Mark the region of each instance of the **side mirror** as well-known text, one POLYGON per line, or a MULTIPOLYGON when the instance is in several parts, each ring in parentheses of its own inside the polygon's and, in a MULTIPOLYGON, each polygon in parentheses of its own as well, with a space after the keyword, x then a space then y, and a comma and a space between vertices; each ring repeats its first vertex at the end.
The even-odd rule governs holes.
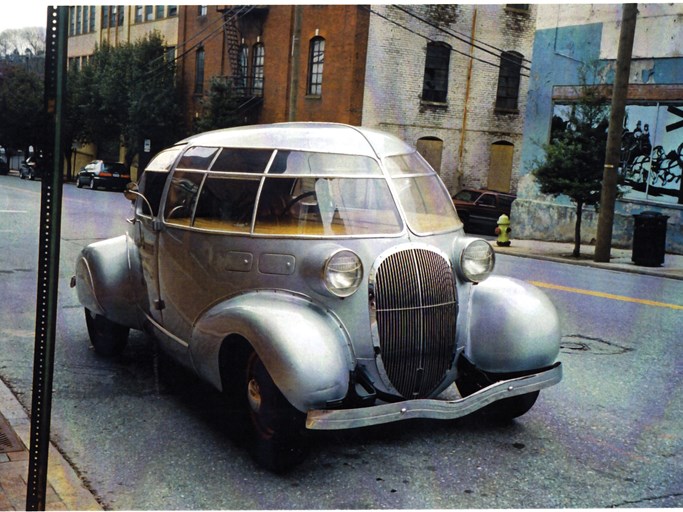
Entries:
POLYGON ((126 198, 131 201, 135 201, 138 196, 143 196, 139 192, 137 183, 133 182, 129 182, 126 186, 123 192, 126 198))

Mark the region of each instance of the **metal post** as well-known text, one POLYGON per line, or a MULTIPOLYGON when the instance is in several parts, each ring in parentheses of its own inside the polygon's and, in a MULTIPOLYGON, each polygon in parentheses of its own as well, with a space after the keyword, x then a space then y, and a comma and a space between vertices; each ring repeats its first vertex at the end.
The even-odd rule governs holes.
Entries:
POLYGON ((631 61, 637 14, 637 3, 623 4, 622 21, 616 63, 616 71, 613 88, 609 126, 598 221, 597 236, 594 261, 599 262, 609 262, 610 258, 618 178, 618 171, 620 156, 621 140, 631 61))
POLYGON ((35 336, 29 467, 28 471, 26 505, 26 510, 45 510, 52 396, 52 387, 59 270, 60 235, 62 192, 62 174, 61 170, 63 158, 60 123, 62 116, 62 97, 65 89, 68 7, 47 7, 45 81, 45 109, 49 119, 44 158, 45 167, 41 182, 41 204, 35 336), (52 152, 48 149, 50 142, 54 143, 52 152))

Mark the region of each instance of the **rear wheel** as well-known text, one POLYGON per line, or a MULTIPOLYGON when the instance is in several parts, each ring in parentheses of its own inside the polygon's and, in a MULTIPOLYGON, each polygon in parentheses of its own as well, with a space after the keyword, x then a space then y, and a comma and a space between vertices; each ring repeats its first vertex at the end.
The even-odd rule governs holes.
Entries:
POLYGON ((91 311, 86 308, 85 311, 86 323, 90 340, 95 351, 99 355, 106 357, 112 357, 121 354, 125 348, 128 340, 129 328, 114 322, 102 316, 91 311))
MULTIPOLYGON (((494 383, 511 377, 510 375, 496 374, 485 372, 477 368, 462 356, 459 361, 459 373, 456 381, 456 385, 462 397, 466 397, 494 383)), ((529 393, 515 396, 497 401, 481 409, 481 413, 498 421, 507 421, 523 415, 531 409, 535 403, 539 395, 539 391, 529 393)))
POLYGON ((95 183, 95 179, 91 177, 90 181, 89 186, 90 189, 95 190, 97 188, 95 183))

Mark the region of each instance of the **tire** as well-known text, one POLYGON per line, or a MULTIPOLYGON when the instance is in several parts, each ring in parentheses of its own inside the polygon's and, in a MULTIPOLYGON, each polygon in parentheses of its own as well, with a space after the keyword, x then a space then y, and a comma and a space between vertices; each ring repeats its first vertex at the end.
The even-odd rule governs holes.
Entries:
POLYGON ((97 188, 95 183, 95 179, 91 177, 89 184, 89 188, 92 190, 96 190, 96 188, 97 188))
POLYGON ((81 178, 77 178, 76 184, 77 188, 82 188, 83 185, 80 179, 81 178))
POLYGON ((246 365, 242 374, 241 385, 234 396, 245 410, 248 439, 252 456, 259 465, 275 473, 283 473, 303 462, 308 454, 308 447, 306 443, 305 415, 293 407, 276 386, 258 355, 252 349, 246 359, 246 365))
POLYGON ((129 332, 129 328, 111 321, 104 317, 85 308, 86 323, 91 343, 96 353, 101 356, 106 357, 113 357, 121 354, 125 348, 127 344, 129 332))
MULTIPOLYGON (((539 395, 539 391, 529 393, 525 394, 503 399, 486 406, 480 410, 481 414, 486 416, 496 421, 505 422, 521 416, 528 412, 534 405, 539 395)), ((510 375, 500 374, 492 374, 478 369, 463 357, 461 357, 458 366, 459 372, 456 381, 456 385, 462 397, 466 397, 498 381, 511 377, 510 375)))

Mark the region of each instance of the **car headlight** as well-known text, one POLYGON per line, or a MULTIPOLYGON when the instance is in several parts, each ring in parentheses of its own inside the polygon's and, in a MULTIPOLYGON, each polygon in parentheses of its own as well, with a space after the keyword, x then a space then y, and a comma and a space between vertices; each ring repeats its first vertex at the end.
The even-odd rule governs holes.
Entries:
POLYGON ((326 288, 333 294, 339 297, 347 297, 353 294, 359 288, 363 275, 363 267, 360 258, 353 252, 349 250, 341 250, 332 254, 325 262, 323 274, 323 281, 326 288))
POLYGON ((482 239, 472 239, 467 241, 460 254, 458 271, 464 279, 477 283, 484 280, 490 275, 494 268, 495 264, 495 252, 489 243, 482 239))

